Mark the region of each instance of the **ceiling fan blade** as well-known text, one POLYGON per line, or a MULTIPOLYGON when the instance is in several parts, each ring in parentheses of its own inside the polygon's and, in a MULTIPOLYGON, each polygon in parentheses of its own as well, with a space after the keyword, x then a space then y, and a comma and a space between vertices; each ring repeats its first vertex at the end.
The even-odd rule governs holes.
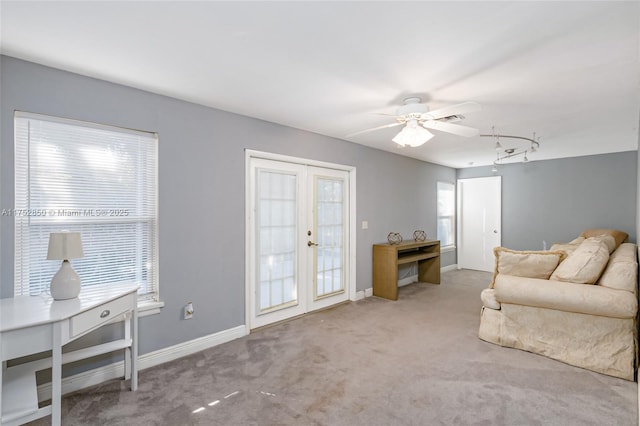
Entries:
POLYGON ((383 129, 397 126, 405 124, 406 123, 401 122, 397 122, 395 123, 387 124, 385 125, 360 131, 346 135, 345 137, 349 138, 358 135, 374 131, 383 129))
POLYGON ((479 130, 471 127, 448 123, 435 120, 429 120, 422 123, 423 127, 453 134, 460 136, 469 137, 477 136, 479 134, 479 130))
POLYGON ((391 117, 398 117, 396 116, 398 115, 389 113, 375 112, 371 112, 373 113, 368 113, 374 115, 379 115, 391 117))
POLYGON ((467 102, 463 103, 441 108, 423 114, 424 118, 436 119, 450 116, 460 114, 471 112, 478 111, 482 109, 481 105, 475 102, 467 102))

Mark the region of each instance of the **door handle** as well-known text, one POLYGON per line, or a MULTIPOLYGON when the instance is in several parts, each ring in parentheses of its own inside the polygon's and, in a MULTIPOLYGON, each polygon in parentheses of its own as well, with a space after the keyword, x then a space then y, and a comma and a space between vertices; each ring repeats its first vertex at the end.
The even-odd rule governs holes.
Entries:
POLYGON ((499 232, 496 230, 494 230, 493 233, 496 234, 499 232))
POLYGON ((318 246, 318 244, 311 241, 308 241, 307 243, 308 247, 317 246, 318 246))

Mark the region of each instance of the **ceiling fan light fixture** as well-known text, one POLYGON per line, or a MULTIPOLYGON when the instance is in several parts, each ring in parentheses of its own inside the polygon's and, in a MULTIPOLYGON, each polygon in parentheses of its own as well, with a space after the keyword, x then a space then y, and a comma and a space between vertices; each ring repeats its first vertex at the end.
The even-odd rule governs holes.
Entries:
POLYGON ((396 143, 402 146, 418 147, 434 137, 434 135, 426 129, 418 124, 417 120, 409 120, 406 125, 392 140, 396 143))

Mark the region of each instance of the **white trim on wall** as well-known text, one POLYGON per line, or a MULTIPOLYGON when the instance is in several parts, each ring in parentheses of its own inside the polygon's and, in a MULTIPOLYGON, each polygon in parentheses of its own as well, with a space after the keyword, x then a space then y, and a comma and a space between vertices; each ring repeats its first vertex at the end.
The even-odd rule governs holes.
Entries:
MULTIPOLYGON (((245 325, 236 327, 188 341, 139 356, 138 361, 138 368, 141 370, 159 365, 237 339, 246 335, 245 325)), ((102 383, 106 381, 124 377, 124 361, 120 361, 105 366, 83 372, 72 376, 66 377, 62 380, 62 395, 73 392, 102 383)), ((38 386, 38 398, 40 402, 51 398, 51 382, 38 386)))
POLYGON ((441 273, 452 271, 458 269, 457 264, 450 264, 452 265, 445 266, 441 268, 441 273))

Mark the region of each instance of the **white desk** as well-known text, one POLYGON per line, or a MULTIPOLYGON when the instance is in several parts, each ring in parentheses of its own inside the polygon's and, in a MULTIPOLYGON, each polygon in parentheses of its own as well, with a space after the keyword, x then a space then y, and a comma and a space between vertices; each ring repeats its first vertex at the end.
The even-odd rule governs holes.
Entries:
POLYGON ((137 285, 102 286, 88 294, 81 293, 77 299, 54 301, 48 296, 22 296, 0 300, 0 425, 19 425, 51 414, 53 426, 61 425, 61 402, 62 364, 87 358, 121 349, 125 349, 125 379, 131 379, 131 390, 135 391, 137 387, 137 285), (62 346, 124 315, 124 338, 71 352, 62 353, 62 346), (52 404, 39 409, 35 373, 46 368, 52 368, 52 404), (50 350, 52 357, 6 368, 5 361, 50 350))

